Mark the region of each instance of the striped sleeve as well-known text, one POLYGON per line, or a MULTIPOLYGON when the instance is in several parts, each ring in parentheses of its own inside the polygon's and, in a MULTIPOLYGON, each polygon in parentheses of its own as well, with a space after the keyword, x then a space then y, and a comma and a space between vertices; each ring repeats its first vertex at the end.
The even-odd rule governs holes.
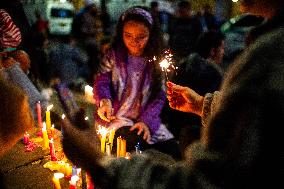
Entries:
POLYGON ((0 47, 4 49, 6 48, 15 47, 16 47, 20 44, 21 40, 21 34, 19 29, 13 22, 10 16, 5 10, 1 9, 0 10, 0 47))

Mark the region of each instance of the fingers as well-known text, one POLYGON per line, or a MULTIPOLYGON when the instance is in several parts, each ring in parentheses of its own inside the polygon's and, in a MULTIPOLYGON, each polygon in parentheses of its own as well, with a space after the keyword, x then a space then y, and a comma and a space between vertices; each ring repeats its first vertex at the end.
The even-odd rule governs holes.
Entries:
POLYGON ((149 129, 147 128, 149 127, 145 128, 143 138, 145 141, 150 141, 151 139, 151 135, 149 129))
POLYGON ((137 135, 141 135, 143 131, 143 139, 147 141, 150 141, 151 140, 151 136, 150 131, 147 125, 142 122, 141 122, 134 124, 130 129, 130 131, 132 131, 136 129, 138 129, 137 135))
POLYGON ((105 111, 101 108, 99 108, 97 112, 100 118, 105 121, 108 122, 110 122, 110 120, 106 118, 108 117, 105 116, 105 111))
POLYGON ((130 131, 135 131, 133 130, 138 129, 137 135, 140 135, 143 131, 143 130, 142 126, 138 123, 134 124, 132 127, 131 125, 130 131))

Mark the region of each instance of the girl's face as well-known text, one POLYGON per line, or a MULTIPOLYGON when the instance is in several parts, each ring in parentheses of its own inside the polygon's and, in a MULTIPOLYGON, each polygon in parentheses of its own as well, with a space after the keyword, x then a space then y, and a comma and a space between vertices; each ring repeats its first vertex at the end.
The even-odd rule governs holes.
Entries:
POLYGON ((150 32, 149 31, 149 30, 143 23, 135 21, 128 21, 124 24, 123 31, 123 39, 124 43, 128 50, 129 54, 134 56, 138 56, 142 55, 145 47, 149 39, 150 32))

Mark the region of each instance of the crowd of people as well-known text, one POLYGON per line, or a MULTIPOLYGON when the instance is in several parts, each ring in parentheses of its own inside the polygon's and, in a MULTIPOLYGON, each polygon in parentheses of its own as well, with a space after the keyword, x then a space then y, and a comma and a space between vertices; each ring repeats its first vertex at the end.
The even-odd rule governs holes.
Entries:
MULTIPOLYGON (((213 15, 208 12, 208 5, 200 14, 192 15, 191 4, 187 1, 179 1, 177 14, 170 19, 167 31, 170 36, 167 41, 161 28, 161 14, 154 14, 155 10, 140 6, 130 7, 122 13, 117 23, 115 34, 109 42, 109 46, 100 53, 97 48, 100 44, 97 10, 92 2, 88 0, 85 9, 76 16, 74 22, 76 30, 74 38, 82 44, 78 47, 88 49, 91 54, 97 53, 96 59, 88 58, 94 63, 88 63, 69 41, 62 48, 67 56, 59 55, 57 49, 51 54, 64 66, 64 61, 69 58, 87 65, 96 63, 96 71, 92 73, 91 81, 94 87, 94 96, 96 109, 94 113, 95 123, 107 125, 109 129, 116 129, 116 135, 127 138, 129 151, 133 150, 138 141, 143 149, 143 154, 133 154, 130 159, 105 157, 101 153, 96 127, 91 125, 82 129, 77 127, 78 122, 66 119, 62 120, 63 135, 62 140, 64 153, 74 164, 81 167, 89 172, 96 187, 103 188, 254 188, 261 187, 270 188, 283 187, 284 153, 281 147, 282 141, 280 125, 284 114, 284 71, 283 67, 284 37, 283 22, 284 2, 280 0, 242 0, 239 5, 242 11, 265 17, 268 21, 253 29, 248 35, 248 43, 245 50, 238 55, 225 73, 220 67, 224 54, 224 36, 220 31, 213 15), (162 59, 164 50, 170 48, 173 52, 175 61, 179 66, 177 74, 170 77, 170 81, 164 76, 159 64, 162 59), (83 26, 79 26, 82 19, 87 23, 83 26), (90 16, 96 17, 93 21, 90 16), (94 32, 89 34, 83 32, 94 32)), ((24 132, 34 126, 33 109, 37 101, 45 102, 36 86, 27 74, 27 65, 32 65, 27 57, 21 59, 15 50, 21 41, 20 31, 5 10, 1 9, 0 44, 1 49, 0 98, 4 105, 0 110, 1 156, 14 145, 24 132), (8 103, 18 104, 12 107, 8 103), (7 132, 13 128, 16 132, 7 132), (9 119, 9 115, 13 115, 13 119, 9 119)), ((77 76, 71 69, 72 75, 65 73, 64 82, 70 82, 70 77, 77 76)), ((158 5, 153 3, 152 8, 158 5)))

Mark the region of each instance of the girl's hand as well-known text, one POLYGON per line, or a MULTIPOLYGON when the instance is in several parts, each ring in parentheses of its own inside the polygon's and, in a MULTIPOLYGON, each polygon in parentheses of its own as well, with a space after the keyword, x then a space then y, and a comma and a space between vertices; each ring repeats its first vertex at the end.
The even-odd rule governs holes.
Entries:
POLYGON ((179 85, 177 85, 171 82, 167 82, 168 89, 167 92, 167 99, 168 97, 170 107, 177 110, 185 112, 189 112, 194 113, 198 115, 202 115, 203 101, 204 97, 199 95, 193 90, 187 87, 183 87, 179 85))
POLYGON ((149 141, 151 140, 151 136, 150 131, 148 127, 145 123, 141 122, 139 122, 135 124, 130 128, 130 131, 132 131, 136 129, 138 129, 137 135, 139 135, 143 132, 144 132, 143 137, 143 138, 145 141, 149 141))
POLYGON ((100 106, 97 111, 100 118, 105 121, 109 122, 114 119, 115 119, 115 116, 112 116, 113 112, 112 104, 110 99, 102 99, 100 102, 100 106))

